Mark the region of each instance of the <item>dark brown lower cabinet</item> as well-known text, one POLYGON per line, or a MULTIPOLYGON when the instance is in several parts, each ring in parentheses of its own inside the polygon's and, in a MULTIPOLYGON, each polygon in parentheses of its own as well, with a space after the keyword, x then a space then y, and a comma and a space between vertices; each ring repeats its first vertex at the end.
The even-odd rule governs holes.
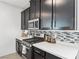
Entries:
POLYGON ((33 52, 33 59, 63 59, 56 56, 50 54, 39 49, 34 47, 33 52))
POLYGON ((58 57, 50 54, 48 53, 46 53, 46 59, 62 59, 58 57))
POLYGON ((43 57, 37 53, 34 53, 34 59, 44 59, 44 57, 43 57))
POLYGON ((21 57, 22 55, 22 48, 21 41, 17 39, 16 40, 16 51, 21 57))
POLYGON ((45 56, 46 56, 46 52, 43 51, 35 47, 33 47, 33 59, 46 59, 45 56))

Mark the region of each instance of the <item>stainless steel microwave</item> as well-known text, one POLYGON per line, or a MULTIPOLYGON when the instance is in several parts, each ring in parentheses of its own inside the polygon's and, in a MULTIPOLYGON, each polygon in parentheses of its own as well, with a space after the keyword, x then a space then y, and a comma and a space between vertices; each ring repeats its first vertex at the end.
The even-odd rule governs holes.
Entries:
POLYGON ((28 23, 28 29, 39 29, 39 19, 37 18, 38 19, 29 20, 28 23))

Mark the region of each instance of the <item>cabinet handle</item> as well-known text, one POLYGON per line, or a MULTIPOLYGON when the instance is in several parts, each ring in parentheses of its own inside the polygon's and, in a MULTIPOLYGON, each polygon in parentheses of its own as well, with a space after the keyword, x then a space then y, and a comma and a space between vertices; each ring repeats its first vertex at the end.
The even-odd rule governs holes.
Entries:
POLYGON ((40 54, 40 51, 34 51, 39 54, 40 54))

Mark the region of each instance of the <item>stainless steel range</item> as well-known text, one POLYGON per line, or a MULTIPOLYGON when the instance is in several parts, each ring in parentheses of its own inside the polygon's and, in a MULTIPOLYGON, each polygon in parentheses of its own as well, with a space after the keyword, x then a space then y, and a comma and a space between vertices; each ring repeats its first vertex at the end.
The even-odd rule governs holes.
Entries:
POLYGON ((24 55, 22 52, 22 56, 24 56, 28 59, 32 59, 32 53, 33 53, 32 49, 32 45, 36 43, 38 43, 44 41, 43 38, 35 37, 34 38, 26 39, 23 40, 21 46, 22 44, 22 51, 24 48, 25 51, 24 55), (25 46, 26 47, 24 47, 24 46, 25 46))

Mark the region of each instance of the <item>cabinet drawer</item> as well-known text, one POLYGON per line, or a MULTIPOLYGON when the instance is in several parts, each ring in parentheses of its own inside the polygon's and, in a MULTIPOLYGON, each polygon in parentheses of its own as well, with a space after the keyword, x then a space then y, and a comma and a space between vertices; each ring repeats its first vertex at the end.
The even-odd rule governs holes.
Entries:
POLYGON ((34 48, 34 53, 40 54, 41 56, 45 56, 45 52, 35 47, 34 48))
POLYGON ((63 59, 59 57, 58 57, 54 55, 52 55, 48 53, 46 53, 46 59, 63 59))
POLYGON ((43 59, 45 58, 40 55, 36 53, 34 53, 34 59, 43 59))

